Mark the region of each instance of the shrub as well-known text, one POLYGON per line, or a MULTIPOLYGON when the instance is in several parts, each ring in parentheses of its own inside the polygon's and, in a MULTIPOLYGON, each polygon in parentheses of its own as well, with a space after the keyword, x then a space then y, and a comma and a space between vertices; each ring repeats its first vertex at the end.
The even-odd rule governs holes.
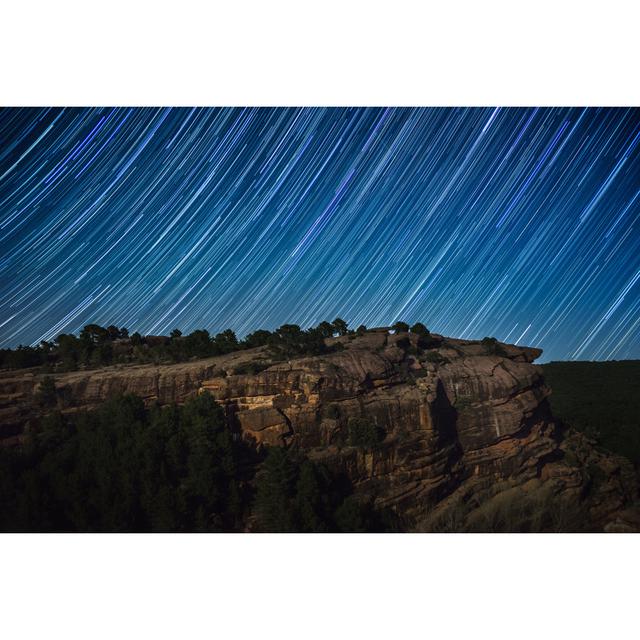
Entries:
POLYGON ((506 356, 507 355, 505 350, 495 337, 486 337, 481 340, 480 344, 484 347, 485 351, 488 355, 506 356))
POLYGON ((271 339, 272 334, 270 331, 259 329, 252 333, 248 334, 243 341, 245 346, 248 348, 263 346, 269 343, 270 338, 271 339))
POLYGON ((35 400, 38 405, 44 408, 56 406, 57 401, 57 395, 55 383, 52 377, 48 376, 45 376, 35 394, 35 400))
POLYGON ((587 464, 586 470, 589 477, 590 484, 594 489, 599 487, 604 484, 607 478, 606 474, 601 467, 594 463, 587 464))
POLYGON ((254 375, 266 369, 270 366, 270 363, 262 362, 248 362, 239 365, 235 367, 233 371, 234 375, 254 375))
POLYGON ((410 329, 411 333, 414 333, 419 335, 428 336, 430 333, 426 326, 422 323, 418 322, 413 325, 410 329))
POLYGON ((424 361, 435 364, 444 364, 450 361, 449 360, 436 351, 428 351, 424 356, 424 361))
POLYGON ((385 430, 369 420, 365 418, 360 417, 358 418, 350 418, 348 422, 348 441, 349 445, 364 448, 373 448, 385 439, 385 430))
POLYGON ((326 418, 332 419, 336 420, 340 418, 341 413, 340 408, 337 403, 331 403, 324 408, 323 415, 326 418))
POLYGON ((429 349, 436 348, 442 344, 442 340, 434 337, 430 334, 424 335, 419 335, 417 344, 418 348, 424 350, 429 349))
POLYGON ((142 344, 142 337, 140 333, 138 332, 134 332, 130 337, 130 341, 132 346, 138 346, 142 344))
POLYGON ((575 452, 571 450, 565 450, 563 459, 568 466, 577 468, 581 467, 581 463, 578 458, 575 452))
POLYGON ((460 412, 464 411, 468 409, 472 406, 473 402, 471 399, 463 397, 458 397, 453 404, 455 409, 460 412))
POLYGON ((348 334, 348 325, 345 321, 338 317, 333 321, 332 325, 336 333, 341 336, 348 334))
POLYGON ((324 338, 328 338, 333 337, 336 330, 333 324, 326 321, 322 321, 316 328, 319 332, 324 338))

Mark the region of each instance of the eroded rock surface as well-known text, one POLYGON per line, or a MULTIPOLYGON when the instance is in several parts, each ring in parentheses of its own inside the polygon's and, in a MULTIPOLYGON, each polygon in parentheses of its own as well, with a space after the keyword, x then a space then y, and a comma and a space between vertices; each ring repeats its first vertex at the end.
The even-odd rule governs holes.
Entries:
MULTIPOLYGON (((275 362, 264 347, 184 364, 112 367, 54 375, 60 405, 65 412, 91 407, 115 393, 135 393, 147 401, 168 404, 207 390, 226 407, 228 418, 244 436, 260 445, 300 447, 312 458, 347 473, 359 495, 396 512, 411 530, 504 530, 505 506, 520 501, 530 521, 555 505, 552 521, 545 515, 545 527, 572 530, 571 514, 578 509, 595 530, 624 531, 638 527, 637 512, 629 506, 637 499, 637 479, 632 465, 623 458, 597 452, 592 443, 578 434, 557 427, 546 400, 550 392, 534 362, 541 350, 504 345, 491 349, 477 342, 431 336, 426 347, 415 334, 394 334, 379 331, 330 340, 340 349, 322 356, 275 362), (384 441, 371 449, 348 446, 349 420, 364 417, 385 431, 384 441), (260 369, 258 373, 236 373, 260 369)), ((4 438, 18 438, 34 414, 33 395, 43 377, 30 372, 1 376, 0 417, 4 438)))

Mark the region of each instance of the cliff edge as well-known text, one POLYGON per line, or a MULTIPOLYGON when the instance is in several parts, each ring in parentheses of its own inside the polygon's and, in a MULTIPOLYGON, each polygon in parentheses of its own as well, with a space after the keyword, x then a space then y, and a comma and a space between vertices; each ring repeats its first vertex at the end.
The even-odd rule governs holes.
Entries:
MULTIPOLYGON (((96 405, 114 393, 133 393, 152 403, 169 404, 208 390, 225 408, 229 424, 255 445, 282 446, 302 449, 311 458, 348 474, 358 495, 396 513, 411 531, 483 531, 519 529, 523 521, 540 523, 543 530, 568 531, 587 521, 591 530, 635 531, 640 523, 632 505, 638 498, 634 467, 624 458, 598 451, 587 438, 555 423, 547 401, 550 391, 534 361, 542 351, 489 341, 466 341, 431 334, 426 341, 414 333, 392 333, 385 329, 327 339, 332 349, 324 355, 277 361, 265 346, 183 364, 116 366, 54 375, 60 409, 69 413, 96 405), (379 436, 375 443, 355 444, 349 432, 357 424, 371 425, 379 436)), ((0 422, 5 442, 19 440, 21 433, 37 415, 32 398, 44 376, 31 372, 0 374, 0 422)))

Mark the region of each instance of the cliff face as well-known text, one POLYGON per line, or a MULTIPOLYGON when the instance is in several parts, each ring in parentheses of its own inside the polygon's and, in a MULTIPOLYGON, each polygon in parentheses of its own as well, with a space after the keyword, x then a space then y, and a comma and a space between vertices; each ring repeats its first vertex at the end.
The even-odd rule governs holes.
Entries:
MULTIPOLYGON (((550 392, 533 362, 541 351, 507 345, 487 346, 480 343, 433 336, 427 348, 420 348, 417 335, 376 332, 333 339, 342 348, 326 355, 274 363, 264 348, 179 365, 135 366, 55 375, 56 385, 67 411, 94 405, 113 393, 130 392, 163 404, 182 401, 187 395, 207 390, 226 407, 229 419, 246 438, 265 445, 299 447, 311 458, 347 473, 360 495, 396 512, 412 530, 508 529, 516 501, 519 516, 526 519, 545 518, 547 528, 572 529, 571 516, 579 511, 598 530, 633 530, 635 514, 625 508, 636 499, 637 484, 632 466, 622 458, 598 453, 589 441, 577 434, 563 431, 555 424, 546 400, 550 392), (372 449, 348 446, 349 421, 361 417, 384 430, 384 439, 372 449), (251 367, 265 369, 254 374, 236 374, 251 367)), ((7 437, 19 431, 28 413, 26 406, 41 378, 26 373, 1 379, 4 401, 0 407, 7 437)))

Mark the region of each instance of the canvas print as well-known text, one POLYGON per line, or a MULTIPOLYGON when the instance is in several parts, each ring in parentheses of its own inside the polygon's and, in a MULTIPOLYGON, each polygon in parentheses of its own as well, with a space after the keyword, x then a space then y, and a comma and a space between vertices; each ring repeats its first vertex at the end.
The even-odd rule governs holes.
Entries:
POLYGON ((640 110, 632 108, 178 108, 1 108, 0 112, 0 531, 9 532, 465 533, 640 532, 640 110))

